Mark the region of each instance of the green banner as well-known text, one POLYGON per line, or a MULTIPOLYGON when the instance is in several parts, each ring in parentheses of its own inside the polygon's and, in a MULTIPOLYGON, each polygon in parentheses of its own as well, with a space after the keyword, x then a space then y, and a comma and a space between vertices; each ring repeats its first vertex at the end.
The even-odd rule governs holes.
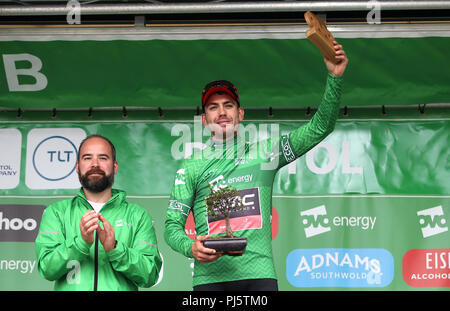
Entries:
MULTIPOLYGON (((275 265, 281 290, 446 290, 450 287, 448 219, 450 214, 450 152, 448 148, 450 131, 448 116, 426 120, 404 121, 377 121, 339 120, 333 133, 304 156, 279 171, 274 183, 272 229, 275 265)), ((0 123, 0 290, 52 290, 52 283, 41 278, 37 270, 33 242, 43 210, 47 205, 74 195, 80 186, 74 168, 78 144, 87 135, 98 133, 109 137, 116 146, 119 167, 114 186, 127 191, 130 201, 141 205, 153 216, 160 251, 165 261, 161 281, 150 290, 190 290, 192 285, 192 259, 186 258, 170 249, 163 239, 163 228, 169 196, 178 166, 183 158, 202 146, 208 136, 197 119, 181 121, 163 121, 91 120, 74 118, 71 122, 11 121, 0 123)), ((242 129, 257 141, 269 136, 285 134, 305 122, 261 121, 244 123, 242 129)), ((189 221, 186 227, 187 235, 195 235, 193 224, 189 221)))
MULTIPOLYGON (((167 195, 180 159, 192 153, 195 148, 200 148, 210 138, 198 119, 190 121, 167 122, 89 121, 78 121, 50 124, 37 122, 11 123, 0 123, 0 131, 3 146, 9 146, 1 163, 0 180, 4 194, 13 195, 21 194, 46 195, 50 193, 57 195, 67 195, 80 185, 74 171, 76 148, 85 136, 94 133, 100 133, 110 138, 117 145, 120 167, 116 180, 116 187, 127 189, 129 195, 167 195), (50 147, 53 140, 65 147, 61 150, 46 150, 47 143, 50 147), (53 136, 63 136, 69 139, 56 138, 45 140, 53 136)), ((449 162, 450 152, 447 147, 450 140, 450 123, 445 118, 441 120, 408 122, 388 121, 338 121, 334 132, 307 154, 279 171, 274 183, 274 194, 298 195, 361 193, 368 194, 450 194, 450 184, 446 181, 450 179, 449 162)), ((243 122, 243 129, 255 139, 289 132, 305 122, 263 122, 243 122)))
MULTIPOLYGON (((319 51, 306 39, 250 39, 228 40, 162 40, 60 41, 56 37, 49 41, 0 41, 0 107, 23 108, 64 108, 128 106, 160 107, 164 108, 200 106, 200 92, 207 82, 218 79, 227 79, 236 84, 241 96, 241 103, 246 107, 312 107, 317 105, 323 93, 326 69, 319 51)), ((346 72, 343 105, 350 106, 413 105, 449 102, 447 52, 450 48, 450 40, 446 37, 426 37, 422 38, 339 38, 339 42, 343 45, 350 61, 346 72)))

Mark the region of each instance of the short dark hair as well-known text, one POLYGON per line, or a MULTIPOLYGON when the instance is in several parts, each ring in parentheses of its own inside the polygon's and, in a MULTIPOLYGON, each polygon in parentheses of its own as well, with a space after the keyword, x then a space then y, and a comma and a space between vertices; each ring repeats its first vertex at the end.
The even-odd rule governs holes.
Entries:
POLYGON ((100 138, 106 141, 110 146, 112 153, 113 162, 116 161, 116 150, 112 142, 107 138, 101 135, 97 134, 93 134, 88 136, 84 139, 83 139, 79 146, 78 151, 78 162, 80 159, 80 151, 83 145, 88 139, 93 138, 100 138))

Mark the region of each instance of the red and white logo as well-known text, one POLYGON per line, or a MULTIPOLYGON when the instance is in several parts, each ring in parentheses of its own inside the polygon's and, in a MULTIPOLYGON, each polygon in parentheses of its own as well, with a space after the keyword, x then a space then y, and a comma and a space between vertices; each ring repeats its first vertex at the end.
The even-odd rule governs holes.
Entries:
POLYGON ((450 287, 450 249, 413 249, 406 253, 403 258, 403 280, 409 285, 413 287, 450 287))
MULTIPOLYGON (((196 236, 195 225, 195 221, 192 212, 190 212, 187 219, 185 226, 185 231, 188 237, 189 237, 193 240, 195 240, 196 236)), ((272 217, 271 221, 272 241, 277 236, 279 227, 278 225, 279 219, 278 212, 275 207, 272 207, 272 217)))
MULTIPOLYGON (((259 188, 246 189, 238 190, 240 195, 243 206, 243 210, 235 211, 230 212, 230 224, 232 231, 246 230, 253 229, 258 229, 262 228, 262 220, 259 193, 259 188)), ((208 216, 207 221, 208 219, 209 234, 225 233, 226 231, 225 217, 215 217, 208 216)))

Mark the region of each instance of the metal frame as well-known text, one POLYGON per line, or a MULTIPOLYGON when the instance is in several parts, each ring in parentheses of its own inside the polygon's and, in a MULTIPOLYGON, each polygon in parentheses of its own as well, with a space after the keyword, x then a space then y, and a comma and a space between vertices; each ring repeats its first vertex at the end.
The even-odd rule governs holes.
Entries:
MULTIPOLYGON (((202 13, 246 13, 269 12, 310 11, 320 12, 329 11, 369 11, 376 5, 380 7, 380 10, 443 10, 450 9, 450 0, 444 0, 425 1, 403 0, 394 1, 378 0, 369 0, 367 1, 290 1, 277 2, 273 1, 265 2, 225 2, 217 3, 213 2, 205 3, 154 3, 122 4, 81 4, 80 9, 80 14, 94 15, 117 14, 159 14, 202 13)), ((48 15, 66 15, 72 9, 64 4, 60 4, 40 5, 34 4, 29 6, 9 5, 0 6, 0 16, 17 16, 48 15)))
MULTIPOLYGON (((201 39, 220 40, 243 39, 305 39, 308 26, 303 24, 296 25, 260 26, 204 26, 200 27, 174 26, 169 27, 163 26, 133 27, 134 26, 122 27, 38 27, 14 28, 0 28, 0 42, 5 41, 49 41, 58 40, 73 41, 94 40, 98 41, 119 40, 196 40, 201 39)), ((389 24, 371 25, 367 24, 355 25, 329 25, 328 27, 336 38, 366 38, 423 37, 450 37, 450 23, 437 23, 425 24, 389 24)))

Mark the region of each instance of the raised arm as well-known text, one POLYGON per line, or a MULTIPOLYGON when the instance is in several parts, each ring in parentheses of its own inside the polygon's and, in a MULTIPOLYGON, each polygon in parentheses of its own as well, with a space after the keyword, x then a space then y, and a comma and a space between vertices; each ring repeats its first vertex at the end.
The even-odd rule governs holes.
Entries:
POLYGON ((323 59, 328 70, 327 80, 324 94, 316 112, 310 121, 292 132, 288 135, 282 136, 280 140, 281 145, 280 147, 283 154, 280 160, 280 167, 294 160, 307 152, 320 142, 333 131, 338 116, 342 90, 342 76, 348 63, 346 55, 341 45, 334 41, 334 47, 336 51, 336 58, 341 61, 336 64, 325 58, 323 59))

